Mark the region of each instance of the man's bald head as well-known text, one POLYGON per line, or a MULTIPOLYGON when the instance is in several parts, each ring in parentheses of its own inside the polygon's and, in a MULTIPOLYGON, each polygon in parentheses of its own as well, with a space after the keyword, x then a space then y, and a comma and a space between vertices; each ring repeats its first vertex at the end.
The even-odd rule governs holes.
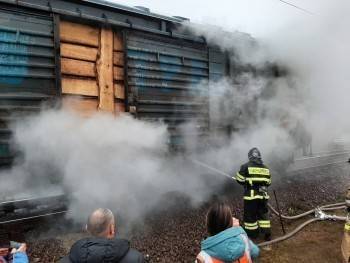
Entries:
POLYGON ((99 208, 92 212, 88 218, 87 226, 87 230, 90 234, 94 236, 105 237, 109 238, 112 235, 114 235, 115 227, 115 221, 113 213, 109 209, 103 208, 99 208))

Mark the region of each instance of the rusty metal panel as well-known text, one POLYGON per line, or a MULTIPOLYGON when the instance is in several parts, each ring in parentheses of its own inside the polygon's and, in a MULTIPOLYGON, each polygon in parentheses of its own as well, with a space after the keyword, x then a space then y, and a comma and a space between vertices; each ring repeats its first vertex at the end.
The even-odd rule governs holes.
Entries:
POLYGON ((39 111, 41 102, 57 94, 55 86, 55 56, 54 49, 53 20, 51 16, 45 16, 37 14, 23 12, 23 10, 14 10, 0 9, 0 130, 0 164, 11 160, 12 154, 9 144, 9 140, 11 136, 8 127, 9 122, 24 114, 39 111))
POLYGON ((180 131, 179 126, 188 122, 195 122, 199 129, 207 129, 209 125, 208 100, 208 87, 209 71, 208 50, 206 45, 182 41, 146 34, 132 32, 127 35, 127 63, 129 110, 133 109, 136 113, 137 117, 144 120, 163 121, 168 124, 174 138, 180 131))

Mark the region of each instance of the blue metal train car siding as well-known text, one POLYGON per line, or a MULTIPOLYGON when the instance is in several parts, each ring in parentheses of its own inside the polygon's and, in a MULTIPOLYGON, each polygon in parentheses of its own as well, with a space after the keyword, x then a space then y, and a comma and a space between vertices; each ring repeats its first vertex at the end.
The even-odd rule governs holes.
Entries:
POLYGON ((183 122, 196 120, 198 124, 198 129, 205 133, 209 129, 208 82, 222 77, 225 73, 225 58, 220 51, 208 47, 204 39, 180 31, 182 19, 154 14, 146 10, 126 7, 97 0, 80 1, 70 0, 0 0, 0 157, 1 163, 8 164, 12 159, 11 147, 9 147, 11 132, 8 126, 9 122, 19 116, 40 110, 42 102, 60 97, 60 80, 61 76, 59 58, 59 25, 55 24, 55 17, 74 22, 103 26, 107 24, 119 32, 123 32, 125 39, 125 57, 126 77, 124 81, 126 89, 126 109, 136 108, 134 113, 137 118, 152 121, 162 121, 168 124, 172 137, 172 143, 181 144, 181 138, 178 129, 183 122))
POLYGON ((12 155, 9 143, 11 132, 8 126, 9 122, 24 114, 39 110, 42 101, 47 99, 52 96, 56 95, 55 76, 54 44, 53 37, 53 20, 50 14, 44 15, 33 12, 28 13, 22 12, 16 8, 12 9, 7 6, 3 7, 1 5, 0 12, 0 164, 8 164, 12 159, 12 155))

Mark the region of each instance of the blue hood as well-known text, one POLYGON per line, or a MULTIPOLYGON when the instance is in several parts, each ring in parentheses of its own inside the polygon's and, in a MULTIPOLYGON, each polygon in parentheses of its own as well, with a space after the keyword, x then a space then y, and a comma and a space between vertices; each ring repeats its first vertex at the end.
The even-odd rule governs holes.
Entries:
MULTIPOLYGON (((219 259, 223 261, 233 261, 238 259, 243 256, 245 249, 245 243, 240 236, 242 234, 246 235, 246 234, 242 227, 232 227, 221 232, 214 236, 209 237, 201 242, 201 250, 203 250, 208 254, 213 257, 219 259)), ((250 241, 250 247, 251 257, 254 258, 258 256, 259 252, 259 248, 250 241)))

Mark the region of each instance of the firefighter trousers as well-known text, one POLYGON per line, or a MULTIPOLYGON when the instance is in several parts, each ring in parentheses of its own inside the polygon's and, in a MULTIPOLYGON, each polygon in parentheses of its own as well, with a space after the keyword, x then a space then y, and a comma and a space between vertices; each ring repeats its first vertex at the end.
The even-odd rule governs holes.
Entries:
POLYGON ((255 199, 251 200, 244 200, 244 228, 246 232, 250 238, 257 238, 260 232, 265 234, 265 238, 271 236, 271 225, 268 214, 268 208, 267 204, 268 200, 266 199, 255 199))

